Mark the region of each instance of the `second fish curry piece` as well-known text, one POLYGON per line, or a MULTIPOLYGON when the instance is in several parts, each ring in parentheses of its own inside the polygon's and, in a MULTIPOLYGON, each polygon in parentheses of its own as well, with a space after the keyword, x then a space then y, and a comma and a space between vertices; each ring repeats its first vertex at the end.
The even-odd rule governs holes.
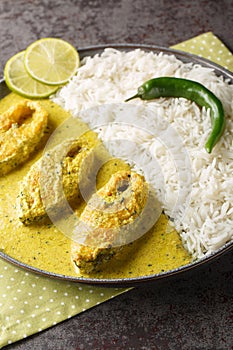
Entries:
POLYGON ((93 143, 83 137, 76 140, 68 140, 55 147, 50 151, 45 153, 31 168, 23 180, 20 187, 20 192, 17 199, 18 216, 21 221, 26 225, 37 222, 45 218, 48 212, 55 213, 53 212, 61 213, 67 201, 79 200, 80 196, 80 182, 88 178, 88 169, 91 169, 91 164, 94 159, 93 151, 94 149, 93 143))

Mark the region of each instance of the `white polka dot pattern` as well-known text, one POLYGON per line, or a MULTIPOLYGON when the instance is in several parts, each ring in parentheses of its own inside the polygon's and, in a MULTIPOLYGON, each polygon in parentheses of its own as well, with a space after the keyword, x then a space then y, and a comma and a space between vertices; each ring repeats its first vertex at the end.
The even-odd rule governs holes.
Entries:
MULTIPOLYGON (((11 343, 47 328, 86 310, 128 290, 129 289, 105 288, 95 287, 73 283, 69 283, 36 275, 25 271, 12 265, 0 260, 0 347, 11 343)), ((211 33, 206 33, 172 47, 185 51, 199 55, 220 64, 233 72, 233 56, 219 39, 211 33)))

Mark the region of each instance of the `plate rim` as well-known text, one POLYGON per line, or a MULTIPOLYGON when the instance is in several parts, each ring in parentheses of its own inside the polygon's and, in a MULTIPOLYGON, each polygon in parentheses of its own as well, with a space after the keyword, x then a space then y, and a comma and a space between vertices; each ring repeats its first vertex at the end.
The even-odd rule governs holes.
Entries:
MULTIPOLYGON (((0 250, 0 258, 14 265, 23 269, 40 275, 46 277, 65 281, 110 287, 132 287, 145 283, 159 281, 177 276, 209 263, 233 249, 233 240, 231 240, 213 252, 193 261, 188 264, 180 266, 174 269, 154 274, 136 277, 116 278, 97 278, 74 276, 70 276, 44 270, 27 264, 12 257, 0 250)), ((106 49, 111 48, 123 51, 126 50, 128 51, 138 49, 159 53, 160 52, 171 55, 175 55, 176 57, 184 62, 196 63, 213 69, 217 75, 222 75, 226 79, 230 79, 233 85, 233 73, 227 69, 216 63, 207 59, 191 53, 173 48, 169 48, 161 46, 145 44, 123 43, 111 43, 107 44, 93 45, 77 48, 81 60, 85 57, 92 56, 101 53, 106 49)), ((3 94, 0 98, 1 99, 11 92, 6 85, 4 79, 0 79, 0 95, 3 94)))

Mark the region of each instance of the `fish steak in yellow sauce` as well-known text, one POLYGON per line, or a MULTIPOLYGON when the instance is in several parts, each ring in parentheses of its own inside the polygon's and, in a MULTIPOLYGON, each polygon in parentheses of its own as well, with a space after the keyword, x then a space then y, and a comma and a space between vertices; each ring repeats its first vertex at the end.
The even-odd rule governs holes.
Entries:
MULTIPOLYGON (((93 163, 94 154, 93 153, 93 142, 89 142, 85 138, 86 134, 75 140, 67 140, 58 145, 52 150, 46 153, 34 164, 32 166, 20 185, 19 194, 17 199, 19 218, 23 223, 27 225, 43 219, 47 216, 47 212, 56 211, 58 216, 61 212, 64 206, 64 195, 67 201, 77 200, 81 199, 79 188, 79 183, 81 180, 82 166, 84 162, 93 163), (61 155, 64 149, 68 150, 61 161, 61 155), (58 164, 61 164, 61 169, 59 173, 57 173, 57 168, 58 164), (44 203, 47 204, 46 209, 44 203), (61 186, 59 185, 61 180, 61 186)), ((85 176, 89 175, 85 171, 85 176)), ((91 169, 91 163, 88 168, 91 169)))
POLYGON ((0 175, 4 175, 28 159, 30 155, 38 146, 45 132, 47 124, 48 112, 40 104, 34 101, 25 100, 17 103, 4 112, 0 114, 0 175))
MULTIPOLYGON (((47 140, 54 130, 63 122, 72 116, 50 100, 41 100, 40 104, 48 111, 48 123, 40 144, 40 148, 32 153, 27 161, 18 166, 7 174, 0 177, 0 250, 11 257, 25 264, 50 272, 67 276, 78 276, 71 259, 71 239, 58 230, 47 217, 43 222, 37 222, 28 226, 23 224, 19 219, 16 204, 21 183, 35 162, 39 160, 47 140)), ((97 270, 83 275, 87 277, 113 279, 145 276, 170 270, 189 263, 192 259, 183 247, 178 234, 169 223, 168 219, 162 214, 156 224, 144 235, 128 245, 125 249, 97 270)), ((130 166, 120 159, 111 159, 102 166, 98 173, 97 182, 97 190, 106 184, 112 175, 118 171, 130 171, 130 166)), ((4 113, 8 108, 24 99, 12 93, 0 101, 0 114, 4 113)), ((77 215, 81 215, 86 205, 85 201, 81 201, 76 211, 77 215)), ((87 136, 93 143, 98 142, 96 134, 90 130, 87 136)), ((83 127, 83 122, 79 119, 80 127, 83 127)))
MULTIPOLYGON (((138 229, 142 231, 144 223, 142 218, 144 209, 146 205, 148 197, 149 187, 143 176, 131 171, 118 171, 112 175, 108 182, 96 192, 92 195, 80 217, 81 224, 79 228, 78 236, 80 235, 82 239, 82 244, 74 241, 71 244, 71 258, 78 272, 83 273, 89 273, 93 271, 98 271, 102 264, 108 262, 131 241, 136 239, 136 233, 138 229)), ((144 215, 146 218, 148 221, 148 215, 144 215)))

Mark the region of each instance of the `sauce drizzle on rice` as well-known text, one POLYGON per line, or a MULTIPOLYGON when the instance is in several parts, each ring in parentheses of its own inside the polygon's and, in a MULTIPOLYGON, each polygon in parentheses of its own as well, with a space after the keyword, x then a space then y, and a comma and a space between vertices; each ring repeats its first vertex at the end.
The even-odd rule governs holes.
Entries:
MULTIPOLYGON (((162 173, 163 185, 163 192, 159 193, 165 213, 174 220, 173 224, 182 237, 183 243, 194 258, 199 258, 214 251, 233 238, 233 174, 233 107, 232 103, 233 85, 228 84, 222 77, 218 77, 212 69, 189 63, 183 63, 173 55, 159 53, 145 52, 139 49, 127 52, 123 52, 115 49, 108 48, 100 55, 84 58, 75 77, 53 97, 53 101, 59 104, 75 116, 80 117, 92 128, 107 122, 107 126, 98 129, 99 136, 104 142, 113 156, 120 156, 129 161, 133 158, 141 158, 140 168, 145 169, 145 178, 156 190, 158 186, 157 182, 162 173), (183 99, 161 99, 149 102, 137 101, 131 102, 140 109, 143 107, 153 113, 153 118, 146 118, 147 112, 128 115, 127 119, 128 127, 122 128, 120 124, 113 129, 108 126, 115 122, 122 122, 121 115, 114 114, 111 103, 124 105, 123 101, 129 96, 135 92, 135 86, 139 86, 145 81, 158 76, 171 76, 194 80, 202 84, 212 91, 222 102, 226 117, 226 125, 224 134, 211 155, 207 154, 204 149, 205 140, 210 131, 209 118, 209 113, 204 107, 201 111, 196 104, 183 99), (105 116, 100 112, 97 120, 96 113, 88 113, 88 109, 108 104, 109 108, 105 107, 105 116), (159 166, 149 168, 147 156, 143 161, 143 153, 148 152, 150 159, 155 159, 159 166), (140 150, 128 146, 127 142, 123 143, 122 139, 130 141, 140 140, 140 150), (148 137, 149 131, 156 130, 156 135, 148 137), (110 145, 108 141, 118 137, 114 145, 110 145), (179 142, 172 142, 175 137, 179 138, 179 142), (143 126, 134 128, 135 124, 143 126)), ((137 169, 136 160, 132 165, 137 169)))

